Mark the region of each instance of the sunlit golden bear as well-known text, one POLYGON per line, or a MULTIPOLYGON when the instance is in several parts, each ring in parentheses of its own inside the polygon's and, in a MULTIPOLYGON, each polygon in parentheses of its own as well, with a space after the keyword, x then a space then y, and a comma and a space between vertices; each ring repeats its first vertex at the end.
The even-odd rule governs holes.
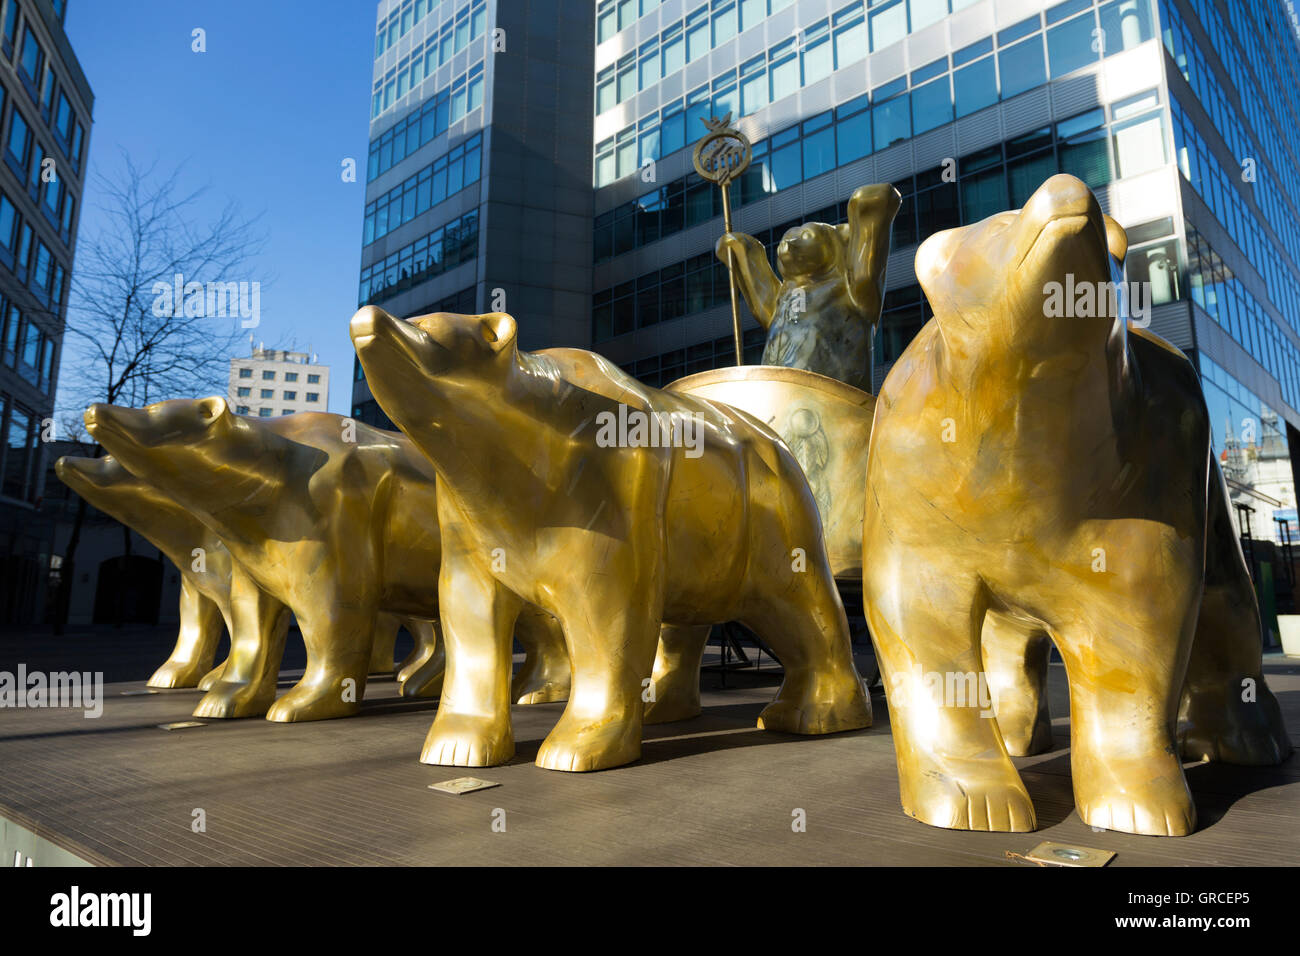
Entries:
MULTIPOLYGON (((1063 656, 1071 691, 1071 749, 1075 802, 1081 818, 1090 825, 1135 833, 1180 836, 1195 828, 1195 811, 1182 770, 1174 727, 1200 609, 1205 566, 1210 440, 1207 412, 1195 371, 1181 352, 1151 334, 1135 334, 1109 308, 1110 295, 1095 295, 1093 313, 1047 318, 1044 305, 1056 282, 1104 290, 1120 276, 1108 248, 1108 227, 1095 199, 1080 180, 1062 174, 1049 179, 1021 210, 934 235, 918 251, 915 269, 935 313, 891 370, 879 395, 868 464, 864 549, 864 602, 887 684, 904 810, 925 823, 959 829, 1030 830, 1035 813, 990 709, 962 692, 982 676, 981 629, 987 612, 1025 632, 1048 632, 1063 656)), ((1238 649, 1233 655, 1207 654, 1198 685, 1218 687, 1199 722, 1208 737, 1245 736, 1229 747, 1273 760, 1290 751, 1260 669, 1259 651, 1239 629, 1209 636, 1238 649), (1233 695, 1247 678, 1255 689, 1251 704, 1233 695)))
POLYGON ((785 683, 759 720, 763 728, 812 735, 862 727, 870 722, 869 704, 853 666, 845 614, 831 579, 816 507, 796 461, 774 433, 747 415, 703 399, 647 388, 596 354, 567 348, 528 353, 517 350, 515 320, 502 313, 474 316, 437 313, 406 322, 367 306, 352 318, 351 337, 379 404, 430 458, 439 476, 438 514, 443 550, 439 595, 448 666, 443 695, 421 759, 428 763, 485 767, 505 762, 514 754, 508 695, 509 633, 522 602, 534 603, 559 618, 572 662, 573 686, 565 712, 536 755, 539 767, 569 771, 597 770, 626 763, 640 756, 643 713, 654 688, 652 672, 661 625, 696 625, 740 619, 760 635, 785 664, 785 683))
MULTIPOLYGON (((224 628, 232 634, 245 627, 258 634, 271 633, 277 626, 288 627, 288 618, 279 619, 282 606, 273 601, 231 602, 232 577, 247 575, 212 531, 160 490, 127 471, 112 457, 95 458, 65 456, 55 463, 57 476, 95 507, 140 533, 168 557, 181 575, 178 640, 168 660, 151 677, 147 686, 169 688, 197 687, 206 691, 221 678, 225 665, 211 666, 224 628), (249 609, 263 619, 247 620, 249 609)), ((398 669, 397 680, 404 696, 429 696, 434 692, 441 673, 423 673, 435 653, 436 640, 431 622, 380 614, 369 669, 373 674, 392 670, 396 631, 404 624, 415 640, 415 648, 398 669)), ((263 694, 269 707, 278 674, 278 660, 272 673, 269 667, 263 694)))
MULTIPOLYGON (((226 717, 264 714, 273 721, 314 720, 355 714, 364 691, 377 622, 390 637, 394 616, 427 620, 438 617, 436 591, 440 554, 434 471, 407 438, 334 415, 309 413, 264 420, 235 416, 221 397, 161 402, 140 410, 95 404, 86 411, 87 430, 125 466, 162 490, 216 533, 251 580, 241 594, 237 575, 231 601, 249 601, 250 615, 263 620, 262 607, 278 605, 292 611, 302 632, 308 655, 306 673, 294 688, 271 705, 285 629, 249 634, 237 627, 227 667, 194 713, 199 716, 226 717)), ((405 670, 404 685, 436 694, 443 650, 427 644, 405 670)), ((552 681, 520 690, 534 700, 563 698, 567 693, 567 661, 543 668, 534 663, 524 673, 552 681)), ((521 639, 535 653, 548 654, 560 641, 540 615, 521 619, 521 639)))
POLYGON ((149 678, 148 687, 183 688, 199 686, 200 680, 212 670, 214 658, 224 628, 234 633, 230 599, 232 561, 226 548, 208 528, 156 488, 131 474, 110 456, 99 458, 64 456, 55 463, 56 476, 90 504, 141 534, 171 560, 180 573, 179 632, 175 647, 166 662, 149 678))
POLYGON ((726 264, 730 253, 738 286, 757 321, 768 333, 761 364, 805 369, 826 375, 870 393, 872 388, 873 336, 880 319, 891 226, 902 199, 892 184, 878 184, 857 188, 848 202, 848 222, 838 226, 813 221, 787 230, 777 247, 778 278, 761 243, 752 236, 734 232, 723 235, 716 246, 716 255, 726 264))

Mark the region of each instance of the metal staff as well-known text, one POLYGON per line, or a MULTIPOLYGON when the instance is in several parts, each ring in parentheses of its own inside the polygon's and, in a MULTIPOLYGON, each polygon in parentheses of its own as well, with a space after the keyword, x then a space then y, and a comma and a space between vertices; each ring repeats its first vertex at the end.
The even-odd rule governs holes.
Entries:
MULTIPOLYGON (((725 233, 731 233, 732 227, 729 184, 747 168, 752 156, 752 145, 744 134, 729 126, 731 116, 730 112, 720 120, 713 118, 702 119, 709 132, 697 142, 693 152, 693 164, 696 171, 705 179, 717 184, 721 190, 725 233)), ((728 247, 727 258, 730 299, 737 367, 743 364, 742 338, 732 250, 728 247)))

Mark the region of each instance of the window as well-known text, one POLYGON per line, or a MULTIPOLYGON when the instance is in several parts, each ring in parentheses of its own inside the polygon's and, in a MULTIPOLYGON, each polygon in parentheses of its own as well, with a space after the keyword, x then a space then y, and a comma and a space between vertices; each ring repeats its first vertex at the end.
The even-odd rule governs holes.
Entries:
MULTIPOLYGON (((1118 123, 1113 128, 1117 173, 1120 178, 1137 175, 1165 164, 1167 160, 1161 111, 1158 110, 1118 123)), ((1113 116, 1118 119, 1123 115, 1119 103, 1113 107, 1113 116)))
POLYGON ((309 373, 307 379, 308 384, 318 384, 320 380, 320 374, 309 373))
POLYGON ((13 45, 16 41, 19 11, 17 0, 7 0, 4 21, 5 56, 9 55, 13 45))
POLYGON ((284 376, 284 382, 296 382, 298 379, 298 373, 290 372, 286 372, 284 376))
POLYGON ((243 405, 238 405, 236 409, 236 413, 243 415, 249 414, 250 410, 249 406, 243 405))
POLYGON ((1002 97, 1006 99, 1025 91, 1041 85, 1046 82, 1046 75, 1043 50, 1043 40, 1041 35, 1035 35, 1026 40, 1009 47, 1002 48, 998 53, 999 72, 1002 79, 1002 97))
POLYGON ((907 32, 907 9, 903 0, 899 0, 888 7, 874 11, 870 15, 871 37, 871 47, 872 51, 881 49, 903 39, 907 32))
POLYGON ((1005 175, 1001 165, 1001 145, 965 157, 961 163, 962 203, 963 221, 967 223, 977 222, 1008 208, 1005 175))
MULTIPOLYGON (((837 163, 842 165, 868 155, 871 151, 870 111, 863 107, 859 112, 840 119, 837 124, 837 163)), ((847 104, 840 107, 841 112, 846 109, 847 104)))
POLYGON ((738 31, 738 19, 736 2, 729 0, 713 13, 712 22, 713 38, 712 42, 714 47, 720 46, 734 37, 738 31))
POLYGON ((7 303, 5 310, 5 324, 3 344, 3 354, 4 364, 12 367, 16 363, 19 339, 22 322, 22 315, 17 306, 7 303))
POLYGON ((237 396, 242 398, 250 396, 251 392, 251 388, 247 387, 237 387, 237 396))
POLYGON ((39 364, 40 353, 44 335, 41 329, 29 319, 24 324, 24 340, 20 354, 21 364, 34 373, 39 364))
POLYGON ((319 393, 315 392, 306 392, 306 401, 309 403, 315 403, 319 402, 319 393))
POLYGON ((27 485, 35 446, 31 414, 16 406, 12 406, 5 443, 6 449, 3 483, 3 494, 21 500, 27 497, 27 485))
POLYGON ((911 93, 913 133, 917 135, 952 121, 953 114, 948 75, 939 78, 914 89, 911 93))
POLYGON ((1097 61, 1097 54, 1094 50, 1094 37, 1095 21, 1092 15, 1088 14, 1051 28, 1047 33, 1048 53, 1052 78, 1064 75, 1097 61))
POLYGON ((263 371, 261 376, 262 380, 266 381, 275 379, 275 371, 265 370, 267 371, 263 371))
POLYGON ((916 32, 948 16, 948 0, 908 0, 911 12, 911 31, 916 32))
POLYGON ((30 285, 33 289, 45 292, 49 291, 51 279, 52 257, 50 252, 43 241, 38 240, 36 244, 36 253, 30 285))
POLYGON ((835 68, 840 69, 865 57, 868 52, 866 22, 859 2, 836 14, 834 21, 835 68))
POLYGON ((833 50, 827 22, 822 21, 805 31, 802 53, 803 85, 809 86, 828 76, 833 71, 833 50))
POLYGON ((272 417, 273 409, 264 407, 258 409, 258 416, 263 418, 267 418, 272 417))
POLYGON ((25 183, 25 174, 31 137, 30 128, 20 112, 15 108, 11 115, 10 131, 7 143, 7 152, 14 162, 23 169, 23 179, 25 183))
POLYGON ((1109 140, 1105 126, 1105 112, 1099 108, 1061 121, 1057 126, 1060 171, 1074 175, 1080 179, 1092 189, 1096 189, 1110 182, 1112 178, 1111 172, 1109 140))
POLYGON ((44 54, 32 29, 29 26, 25 28, 19 65, 29 81, 34 85, 38 80, 44 59, 44 54))
POLYGON ((296 391, 285 390, 282 395, 283 400, 288 401, 296 401, 296 391))
POLYGON ((994 57, 988 56, 969 65, 956 70, 953 75, 953 86, 955 94, 956 117, 963 117, 994 104, 998 99, 997 81, 994 57))
POLYGON ((1154 34, 1148 0, 1116 0, 1099 8, 1099 13, 1101 28, 1104 32, 1103 54, 1108 56, 1134 47, 1152 38, 1154 34))
POLYGON ((12 254, 14 250, 18 219, 15 207, 6 196, 0 193, 0 245, 12 254))
POLYGON ((239 378, 252 378, 252 368, 243 367, 239 369, 239 378))
POLYGON ((873 131, 876 150, 883 149, 894 143, 908 138, 911 134, 909 108, 909 97, 904 94, 873 107, 873 131))
POLYGON ((774 102, 797 91, 799 87, 799 62, 794 47, 794 39, 792 38, 773 48, 769 56, 770 101, 774 102))
POLYGON ((262 388, 264 389, 260 389, 260 398, 265 399, 272 399, 274 396, 274 390, 272 389, 262 388))
POLYGON ((829 110, 803 123, 803 179, 810 179, 834 168, 836 164, 834 132, 829 110))
POLYGON ((666 77, 679 70, 685 65, 685 40, 681 25, 680 24, 665 31, 661 43, 662 76, 666 77))

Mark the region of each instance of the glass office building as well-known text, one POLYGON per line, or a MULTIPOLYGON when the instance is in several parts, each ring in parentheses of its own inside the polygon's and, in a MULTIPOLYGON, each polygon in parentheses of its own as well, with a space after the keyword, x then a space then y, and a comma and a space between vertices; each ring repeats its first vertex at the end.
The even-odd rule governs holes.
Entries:
MULTIPOLYGON (((1300 31, 1284 0, 1248 4, 1242 0, 774 0, 603 0, 597 5, 592 144, 594 207, 590 345, 651 385, 733 361, 726 271, 712 251, 722 230, 719 192, 692 171, 689 147, 705 132, 700 118, 730 113, 754 143, 754 162, 733 189, 736 228, 772 246, 788 227, 810 219, 842 223, 854 187, 891 181, 903 196, 888 267, 884 314, 876 345, 875 385, 931 313, 912 270, 916 247, 928 234, 1020 206, 1049 175, 1066 171, 1083 179, 1129 234, 1128 280, 1150 284, 1151 328, 1186 351, 1200 370, 1214 427, 1214 448, 1254 537, 1277 539, 1285 520, 1296 540, 1294 462, 1300 451, 1300 31)), ((763 333, 746 314, 746 360, 761 355, 763 333)))
POLYGON ((54 519, 40 506, 46 483, 46 454, 66 318, 67 298, 86 170, 94 97, 63 29, 65 0, 4 0, 0 5, 0 494, 0 624, 35 624, 44 605, 53 546, 54 519))
MULTIPOLYGON (((1299 27, 1285 0, 851 0, 528 0, 384 0, 378 9, 359 303, 374 302, 399 315, 503 308, 519 319, 523 348, 568 345, 597 349, 650 385, 733 361, 726 271, 712 251, 722 230, 719 192, 692 171, 690 152, 706 117, 730 114, 754 142, 754 161, 733 188, 736 227, 772 246, 787 227, 807 220, 844 221, 847 198, 858 185, 891 181, 904 198, 893 232, 883 317, 876 344, 875 386, 930 314, 912 267, 917 244, 931 233, 1019 206, 1049 176, 1061 170, 1081 177, 1129 232, 1128 279, 1150 288, 1152 329, 1188 352, 1201 373, 1214 427, 1214 447, 1254 536, 1277 539, 1284 520, 1296 539, 1293 457, 1300 457, 1300 50, 1299 27)), ((363 420, 386 423, 356 371, 353 408, 363 420)), ((764 334, 746 313, 744 348, 749 362, 760 356, 764 334)))
MULTIPOLYGON (((378 4, 358 304, 374 303, 401 317, 436 311, 508 311, 520 318, 520 346, 528 350, 558 343, 586 344, 590 301, 592 189, 590 148, 594 7, 569 0, 385 0, 378 4)), ((353 415, 364 421, 390 428, 356 363, 353 378, 353 415)))

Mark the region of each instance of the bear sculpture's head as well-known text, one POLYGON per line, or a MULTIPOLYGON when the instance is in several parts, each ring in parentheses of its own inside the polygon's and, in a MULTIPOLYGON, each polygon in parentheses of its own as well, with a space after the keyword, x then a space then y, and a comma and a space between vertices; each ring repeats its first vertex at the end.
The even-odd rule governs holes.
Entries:
POLYGON ((1103 214, 1095 197, 1082 181, 1065 173, 1049 178, 1019 210, 999 213, 972 225, 936 233, 919 246, 915 271, 947 342, 978 343, 980 351, 1012 352, 1031 360, 1053 356, 1073 346, 1093 346, 1123 333, 1122 311, 1115 307, 1120 276, 1119 265, 1127 247, 1122 227, 1103 214))
POLYGON ((449 400, 477 401, 482 386, 502 381, 516 354, 517 325, 511 316, 502 312, 477 315, 437 312, 406 321, 393 316, 376 306, 365 306, 356 313, 350 323, 351 338, 373 394, 399 428, 434 425, 445 414, 449 400))
POLYGON ((226 400, 218 395, 205 398, 169 400, 138 409, 106 404, 95 404, 87 408, 84 417, 88 432, 127 470, 182 501, 204 500, 206 496, 229 490, 233 474, 225 467, 235 463, 235 437, 249 426, 232 413, 226 400))
POLYGON ((777 247, 777 263, 782 279, 789 279, 816 276, 843 269, 849 235, 847 225, 837 227, 825 223, 811 222, 787 230, 777 247))

